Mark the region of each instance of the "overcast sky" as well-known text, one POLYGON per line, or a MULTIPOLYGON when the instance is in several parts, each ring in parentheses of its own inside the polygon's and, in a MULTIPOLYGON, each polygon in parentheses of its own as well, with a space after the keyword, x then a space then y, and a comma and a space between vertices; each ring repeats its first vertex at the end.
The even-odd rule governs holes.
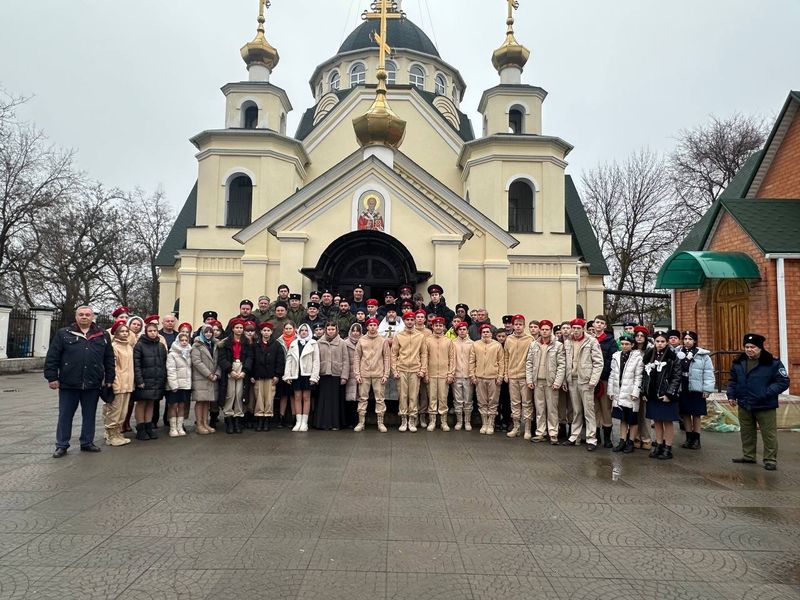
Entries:
MULTIPOLYGON (((172 204, 181 205, 196 178, 195 149, 187 140, 201 130, 224 126, 224 99, 219 89, 223 84, 248 78, 238 49, 255 34, 258 0, 138 0, 130 3, 107 0, 2 0, 3 28, 0 37, 0 86, 11 92, 33 97, 20 114, 46 131, 54 145, 76 149, 79 167, 110 186, 154 188, 162 183, 172 204)), ((533 51, 523 81, 547 89, 543 133, 560 136, 575 146, 568 171, 576 175, 605 160, 623 157, 643 146, 668 153, 679 130, 701 124, 712 114, 724 116, 737 112, 774 117, 791 89, 800 89, 800 55, 795 41, 800 25, 799 0, 673 0, 665 3, 642 0, 521 0, 517 18, 517 38, 533 51)), ((294 109, 288 124, 293 133, 303 111, 314 102, 307 81, 316 66, 334 54, 346 35, 360 23, 359 14, 370 0, 274 0, 268 13, 267 36, 282 56, 271 82, 287 90, 294 109)), ((505 0, 404 0, 406 14, 434 39, 444 60, 460 70, 469 87, 461 108, 471 116, 476 133, 481 129, 476 109, 482 91, 499 83, 489 59, 504 38, 505 0)))

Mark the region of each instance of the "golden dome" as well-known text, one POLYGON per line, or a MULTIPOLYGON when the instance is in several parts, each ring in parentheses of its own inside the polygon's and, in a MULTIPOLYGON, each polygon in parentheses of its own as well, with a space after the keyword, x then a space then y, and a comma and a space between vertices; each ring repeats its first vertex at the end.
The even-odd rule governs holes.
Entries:
POLYGON ((514 20, 509 18, 508 24, 509 28, 505 43, 499 48, 493 52, 492 61, 493 65, 498 72, 502 71, 505 67, 514 66, 523 69, 530 57, 530 50, 518 43, 514 36, 512 27, 514 20))
POLYGON ((369 110, 364 114, 354 119, 353 124, 358 141, 362 147, 379 144, 396 149, 400 146, 404 138, 406 126, 406 122, 397 116, 391 109, 386 100, 386 90, 379 85, 375 100, 369 110))
POLYGON ((255 65, 260 65, 266 67, 271 73, 279 62, 279 52, 266 41, 264 24, 265 22, 264 10, 269 7, 269 2, 264 3, 264 0, 260 1, 260 13, 258 19, 259 24, 255 38, 241 49, 241 55, 248 67, 255 65))

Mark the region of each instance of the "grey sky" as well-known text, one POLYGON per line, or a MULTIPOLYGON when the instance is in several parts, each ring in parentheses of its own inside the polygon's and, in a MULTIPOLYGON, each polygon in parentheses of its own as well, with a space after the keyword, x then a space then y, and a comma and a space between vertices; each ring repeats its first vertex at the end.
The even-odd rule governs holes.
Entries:
MULTIPOLYGON (((255 35, 257 0, 141 0, 132 3, 106 0, 2 0, 3 34, 0 38, 0 85, 12 92, 34 96, 21 113, 46 131, 54 144, 77 150, 79 166, 108 185, 153 188, 162 182, 172 204, 181 205, 196 178, 194 149, 187 139, 201 130, 223 126, 224 106, 221 85, 248 77, 238 49, 255 35)), ((679 129, 695 126, 712 114, 728 115, 736 111, 774 117, 790 89, 800 88, 800 55, 793 41, 800 25, 799 0, 710 0, 651 2, 644 0, 522 0, 517 17, 517 38, 534 52, 522 79, 549 91, 544 114, 544 133, 562 137, 574 145, 569 172, 577 175, 601 161, 621 157, 642 146, 668 152, 679 129)), ((271 82, 287 90, 294 107, 288 126, 293 133, 302 111, 313 103, 307 80, 316 65, 333 55, 346 34, 360 24, 359 15, 370 0, 272 0, 266 35, 282 56, 271 82)), ((442 58, 460 70, 469 87, 462 107, 480 130, 476 110, 481 91, 499 82, 490 62, 491 53, 504 39, 505 0, 404 0, 404 10, 437 42, 442 58)))

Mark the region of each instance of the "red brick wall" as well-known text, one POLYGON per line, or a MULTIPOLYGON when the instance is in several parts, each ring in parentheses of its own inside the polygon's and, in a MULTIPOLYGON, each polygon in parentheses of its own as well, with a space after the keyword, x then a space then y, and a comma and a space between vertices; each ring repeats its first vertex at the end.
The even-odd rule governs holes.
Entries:
POLYGON ((756 194, 756 198, 800 198, 800 110, 795 115, 794 119, 771 164, 766 176, 756 194))
MULTIPOLYGON (((800 260, 785 260, 784 269, 786 293, 788 350, 791 364, 786 365, 792 382, 790 390, 794 394, 800 394, 800 260)), ((779 353, 775 347, 775 354, 779 353)))

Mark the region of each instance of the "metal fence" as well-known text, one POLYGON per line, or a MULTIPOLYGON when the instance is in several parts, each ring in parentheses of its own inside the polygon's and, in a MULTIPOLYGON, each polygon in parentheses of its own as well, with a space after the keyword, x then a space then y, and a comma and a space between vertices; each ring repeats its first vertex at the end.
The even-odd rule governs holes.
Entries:
POLYGON ((9 318, 9 322, 7 346, 7 354, 8 358, 27 358, 33 356, 36 317, 30 310, 24 309, 16 308, 11 311, 9 318))
MULTIPOLYGON (((70 325, 75 322, 74 314, 68 314, 64 315, 61 311, 55 311, 52 316, 50 336, 51 340, 56 331, 62 328, 70 325)), ((113 316, 97 314, 95 317, 95 321, 101 328, 106 329, 110 328, 114 321, 113 316)))

